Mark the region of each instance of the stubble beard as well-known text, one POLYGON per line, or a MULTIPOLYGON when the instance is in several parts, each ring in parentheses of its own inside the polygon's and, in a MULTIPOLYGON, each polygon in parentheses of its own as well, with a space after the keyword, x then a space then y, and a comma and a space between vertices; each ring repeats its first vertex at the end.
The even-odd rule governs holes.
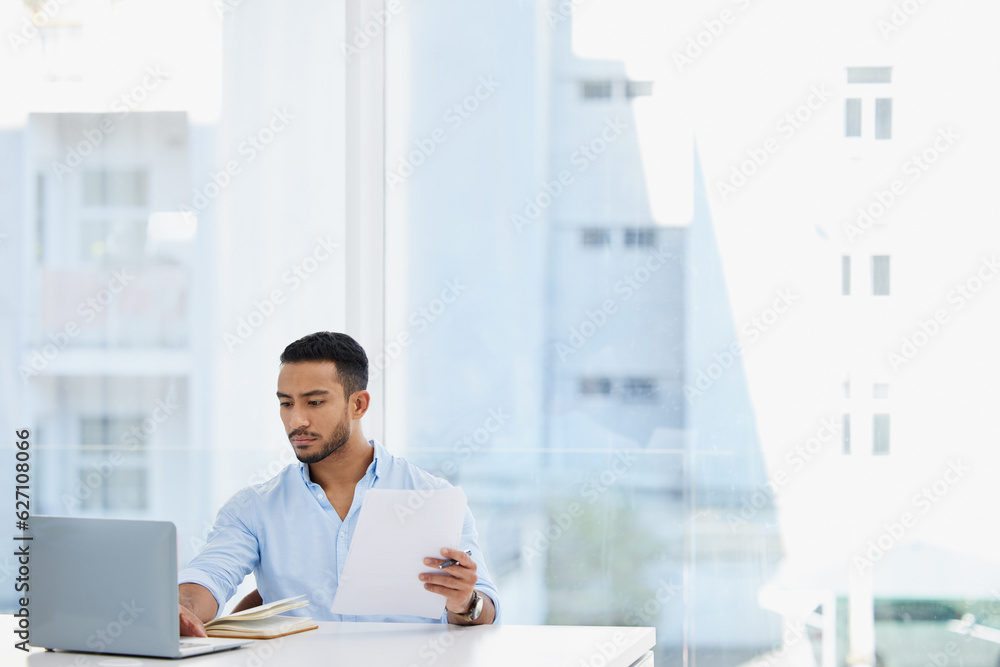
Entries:
MULTIPOLYGON (((312 464, 320 462, 341 448, 348 442, 351 432, 348 421, 345 418, 340 424, 329 439, 323 443, 319 451, 312 454, 301 453, 292 446, 297 459, 301 462, 307 464, 312 464)), ((289 436, 289 438, 306 433, 293 431, 289 436)))

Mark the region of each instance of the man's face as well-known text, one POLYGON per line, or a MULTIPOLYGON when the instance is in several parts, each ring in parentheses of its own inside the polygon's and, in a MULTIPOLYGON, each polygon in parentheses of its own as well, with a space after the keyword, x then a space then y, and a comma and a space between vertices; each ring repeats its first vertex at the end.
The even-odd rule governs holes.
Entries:
POLYGON ((339 381, 335 364, 331 362, 299 362, 284 364, 279 372, 277 393, 282 421, 297 458, 301 462, 309 464, 321 461, 345 444, 352 433, 353 425, 343 387, 339 381))

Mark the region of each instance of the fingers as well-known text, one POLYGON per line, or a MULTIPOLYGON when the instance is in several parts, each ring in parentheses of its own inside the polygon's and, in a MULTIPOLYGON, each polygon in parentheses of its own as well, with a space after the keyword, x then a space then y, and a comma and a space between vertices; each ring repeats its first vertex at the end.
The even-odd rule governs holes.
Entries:
POLYGON ((441 554, 447 559, 452 559, 458 561, 459 564, 474 571, 477 567, 471 556, 464 551, 447 548, 441 548, 441 554))
POLYGON ((437 572, 429 572, 421 573, 420 578, 424 583, 424 588, 429 591, 446 597, 446 608, 450 611, 459 610, 455 613, 463 613, 467 607, 478 578, 476 573, 477 565, 468 554, 463 551, 445 548, 441 550, 442 558, 424 558, 424 565, 436 568, 450 558, 457 563, 437 572))
POLYGON ((179 635, 184 636, 207 637, 203 622, 189 609, 179 604, 179 635))
POLYGON ((472 559, 470 555, 463 551, 444 548, 440 551, 445 558, 424 558, 424 564, 433 567, 439 567, 440 565, 449 561, 458 562, 444 569, 449 569, 457 566, 461 566, 475 571, 477 567, 476 563, 472 559))

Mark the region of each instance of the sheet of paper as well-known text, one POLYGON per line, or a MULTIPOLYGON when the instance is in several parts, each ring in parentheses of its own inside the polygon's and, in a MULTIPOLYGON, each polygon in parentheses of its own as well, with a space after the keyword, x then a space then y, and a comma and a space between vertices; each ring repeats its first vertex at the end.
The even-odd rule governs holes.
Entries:
POLYGON ((445 597, 424 589, 418 575, 424 571, 442 572, 422 564, 425 557, 441 557, 440 548, 459 548, 468 500, 460 486, 436 490, 387 490, 373 489, 366 492, 346 562, 331 609, 333 613, 353 615, 411 615, 438 619, 444 611, 445 597))

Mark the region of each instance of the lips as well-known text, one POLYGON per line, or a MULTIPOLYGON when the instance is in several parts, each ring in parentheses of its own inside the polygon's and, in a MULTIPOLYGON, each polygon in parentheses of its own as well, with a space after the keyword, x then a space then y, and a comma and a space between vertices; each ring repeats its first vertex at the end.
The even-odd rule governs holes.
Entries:
POLYGON ((304 447, 309 445, 318 438, 313 435, 299 433, 288 436, 294 447, 304 447))

